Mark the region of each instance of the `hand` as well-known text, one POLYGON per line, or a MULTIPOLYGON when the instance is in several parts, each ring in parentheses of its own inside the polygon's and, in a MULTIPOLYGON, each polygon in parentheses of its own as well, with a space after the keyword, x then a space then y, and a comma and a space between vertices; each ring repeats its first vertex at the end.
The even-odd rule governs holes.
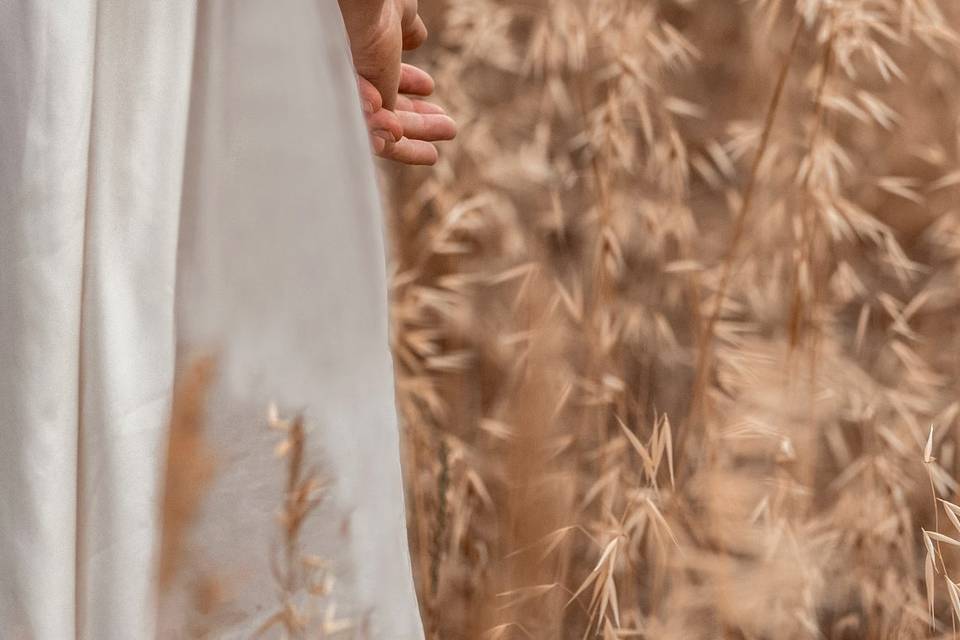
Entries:
POLYGON ((456 124, 441 107, 418 98, 432 95, 434 85, 432 77, 424 71, 412 65, 403 64, 401 71, 394 111, 384 108, 382 98, 376 87, 362 76, 358 76, 358 85, 374 152, 379 156, 406 164, 421 165, 434 165, 438 159, 438 152, 433 142, 453 139, 456 134, 456 124))
POLYGON ((401 56, 403 50, 411 50, 420 46, 427 37, 427 29, 418 14, 418 0, 339 0, 349 38, 354 63, 357 73, 373 85, 380 94, 383 107, 389 110, 394 110, 401 79, 401 56))

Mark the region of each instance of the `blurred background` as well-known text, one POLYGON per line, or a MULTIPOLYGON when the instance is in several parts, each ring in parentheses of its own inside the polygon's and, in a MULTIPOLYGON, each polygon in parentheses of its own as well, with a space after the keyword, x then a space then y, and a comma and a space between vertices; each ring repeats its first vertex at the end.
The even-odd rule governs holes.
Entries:
POLYGON ((432 39, 415 60, 437 77, 438 97, 460 123, 460 138, 444 147, 438 169, 383 169, 392 205, 392 324, 400 411, 404 426, 410 536, 422 609, 431 638, 950 638, 960 622, 960 581, 957 435, 960 382, 960 136, 960 5, 938 0, 420 0, 432 39))

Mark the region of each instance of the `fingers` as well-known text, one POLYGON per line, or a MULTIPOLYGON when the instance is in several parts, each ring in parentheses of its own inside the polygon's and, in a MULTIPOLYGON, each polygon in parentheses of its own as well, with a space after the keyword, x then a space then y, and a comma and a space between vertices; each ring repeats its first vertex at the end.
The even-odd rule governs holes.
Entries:
POLYGON ((402 127, 403 135, 409 139, 429 142, 451 140, 456 136, 457 130, 455 122, 446 115, 438 114, 424 114, 411 111, 398 111, 397 115, 402 127))
MULTIPOLYGON (((457 132, 456 124, 435 105, 402 97, 401 103, 408 103, 417 110, 398 110, 395 114, 380 110, 395 117, 396 121, 402 129, 403 137, 396 142, 379 132, 371 130, 371 141, 375 154, 383 158, 410 165, 433 165, 438 161, 439 153, 433 142, 453 139, 457 132)), ((384 126, 388 124, 384 118, 368 118, 368 123, 374 121, 384 126)))
POLYGON ((432 165, 437 162, 439 155, 436 148, 432 143, 421 140, 416 140, 404 138, 396 143, 388 146, 378 155, 391 160, 411 165, 432 165))
POLYGON ((364 113, 369 115, 381 110, 383 105, 381 95, 373 84, 365 78, 358 75, 357 78, 358 89, 364 113))
POLYGON ((398 95, 392 105, 386 105, 377 86, 362 76, 358 77, 358 88, 368 127, 372 149, 376 155, 394 161, 411 165, 434 165, 438 160, 439 154, 434 142, 454 139, 457 132, 456 124, 441 107, 417 98, 431 95, 434 89, 434 82, 430 74, 412 65, 404 64, 400 68, 399 89, 403 95, 398 95))
POLYGON ((431 143, 453 139, 456 134, 456 125, 448 116, 439 114, 422 114, 401 110, 397 115, 403 127, 405 136, 395 143, 382 137, 372 136, 371 139, 374 151, 378 156, 391 160, 412 165, 432 165, 436 163, 439 156, 437 148, 431 143))
MULTIPOLYGON (((430 96, 434 92, 435 82, 431 75, 425 71, 413 65, 401 63, 398 87, 399 93, 422 97, 430 96)), ((382 108, 400 108, 397 102, 398 98, 395 94, 391 105, 386 104, 378 87, 373 82, 358 74, 358 88, 363 108, 365 113, 373 113, 382 108)))
POLYGON ((410 98, 406 96, 398 96, 395 108, 399 111, 407 111, 424 114, 435 114, 446 115, 446 111, 440 106, 430 102, 410 98))
POLYGON ((422 45, 428 36, 428 32, 424 23, 419 15, 415 15, 409 23, 404 24, 403 29, 403 49, 409 51, 417 48, 422 45))
POLYGON ((425 71, 413 65, 403 63, 401 66, 401 72, 399 86, 399 93, 425 97, 433 93, 435 84, 431 75, 425 71))
POLYGON ((373 113, 366 115, 367 126, 371 135, 382 139, 386 142, 391 143, 398 141, 403 137, 404 133, 402 122, 396 113, 385 109, 379 109, 373 113))
POLYGON ((363 80, 358 80, 361 96, 373 100, 370 104, 374 112, 379 108, 393 110, 399 87, 401 71, 401 52, 398 41, 395 51, 381 53, 380 58, 372 57, 366 59, 361 56, 354 55, 354 64, 357 75, 363 80), (392 60, 394 53, 396 57, 392 60))
MULTIPOLYGON (((358 85, 374 154, 384 158, 411 165, 432 165, 438 161, 438 152, 432 142, 452 139, 456 134, 456 126, 453 120, 447 116, 442 108, 428 102, 404 96, 398 96, 396 112, 382 108, 382 102, 375 87, 363 78, 358 78, 358 85)), ((412 89, 424 92, 431 87, 421 80, 430 76, 412 67, 413 72, 407 72, 414 82, 407 82, 412 89)))

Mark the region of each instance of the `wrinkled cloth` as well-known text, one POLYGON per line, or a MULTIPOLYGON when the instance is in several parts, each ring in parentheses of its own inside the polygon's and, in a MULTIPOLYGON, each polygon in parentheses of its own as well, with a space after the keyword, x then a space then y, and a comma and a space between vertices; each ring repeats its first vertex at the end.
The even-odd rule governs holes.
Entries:
POLYGON ((279 435, 266 429, 267 405, 304 415, 308 429, 308 458, 330 486, 302 535, 303 550, 328 562, 335 582, 319 610, 352 622, 354 637, 401 639, 423 638, 407 548, 387 320, 383 233, 378 193, 336 0, 226 0, 157 2, 12 0, 0 4, 0 638, 45 640, 180 637, 200 627, 211 637, 247 637, 276 611, 278 595, 269 566, 279 543, 276 513, 282 501, 284 462, 272 454, 279 435), (205 430, 216 468, 185 545, 183 571, 165 600, 188 602, 187 590, 205 578, 223 586, 215 611, 194 615, 161 608, 156 578, 167 426, 175 377, 197 353, 217 354, 217 376, 206 402, 205 430))

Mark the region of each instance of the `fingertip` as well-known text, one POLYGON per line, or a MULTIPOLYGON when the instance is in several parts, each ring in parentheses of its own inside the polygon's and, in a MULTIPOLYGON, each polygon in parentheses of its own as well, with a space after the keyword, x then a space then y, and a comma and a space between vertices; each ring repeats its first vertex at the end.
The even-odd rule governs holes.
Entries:
POLYGON ((367 117, 367 126, 374 134, 378 134, 392 142, 399 141, 403 134, 403 126, 399 118, 396 113, 384 109, 380 109, 367 117))
POLYGON ((390 124, 389 131, 393 136, 394 142, 398 142, 402 139, 404 134, 403 127, 399 119, 396 115, 391 112, 391 115, 394 117, 390 120, 390 124))
POLYGON ((357 75, 357 84, 363 111, 368 114, 372 114, 381 109, 383 105, 381 94, 372 83, 365 78, 357 75))
POLYGON ((400 93, 424 97, 432 94, 435 87, 435 82, 432 76, 427 72, 420 68, 410 64, 405 63, 401 65, 400 93))
POLYGON ((447 137, 444 139, 449 140, 453 140, 457 135, 459 131, 456 121, 452 118, 444 114, 436 116, 443 119, 447 123, 446 132, 447 137))

